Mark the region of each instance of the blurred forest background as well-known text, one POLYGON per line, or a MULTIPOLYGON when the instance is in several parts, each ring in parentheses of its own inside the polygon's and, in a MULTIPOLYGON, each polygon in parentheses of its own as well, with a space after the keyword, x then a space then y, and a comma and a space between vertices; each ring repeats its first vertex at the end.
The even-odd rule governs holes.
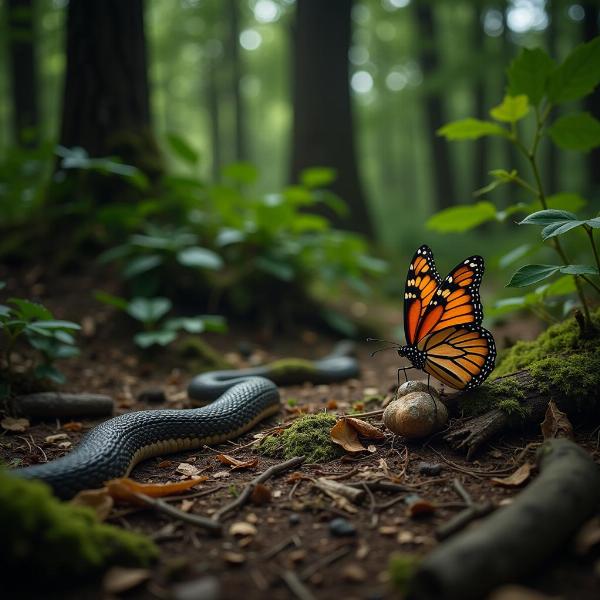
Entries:
MULTIPOLYGON (((547 0, 417 0, 126 0, 1 0, 0 63, 0 217, 4 230, 27 226, 35 207, 48 202, 48 181, 59 188, 69 167, 82 167, 127 177, 140 173, 151 184, 166 172, 178 174, 180 190, 186 181, 218 182, 224 173, 266 197, 296 181, 307 167, 329 167, 338 174, 335 183, 328 169, 314 170, 302 181, 308 188, 329 187, 350 206, 350 216, 328 215, 335 226, 365 234, 394 266, 390 274, 390 290, 401 291, 406 260, 418 245, 427 241, 441 258, 443 271, 468 253, 483 253, 494 267, 523 232, 501 223, 457 237, 425 230, 426 219, 444 207, 473 202, 473 191, 487 184, 491 168, 527 168, 506 140, 488 137, 473 143, 450 143, 435 133, 445 122, 469 116, 487 119, 489 109, 501 101, 506 86, 505 69, 522 47, 542 47, 560 61, 578 44, 598 34, 598 1, 547 0), (118 157, 123 162, 92 163, 90 158, 118 157)), ((590 200, 599 193, 600 167, 597 150, 582 155, 543 144, 540 150, 541 171, 548 192, 574 191, 590 200)), ((519 199, 520 190, 505 186, 487 195, 500 207, 519 199)), ((120 193, 113 185, 95 185, 96 205, 117 201, 120 193)), ((585 108, 598 117, 600 108, 596 93, 585 108)), ((67 202, 82 201, 70 191, 67 202)), ((337 199, 332 194, 326 201, 335 208, 337 199)), ((0 252, 11 251, 6 237, 0 252)), ((498 279, 499 287, 508 279, 505 272, 498 279)), ((65 215, 85 211, 71 207, 65 215)))

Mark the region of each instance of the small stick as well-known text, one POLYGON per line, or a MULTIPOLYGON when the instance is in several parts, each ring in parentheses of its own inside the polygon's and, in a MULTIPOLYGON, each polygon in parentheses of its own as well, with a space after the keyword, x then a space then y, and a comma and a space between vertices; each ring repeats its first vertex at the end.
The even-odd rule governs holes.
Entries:
POLYGON ((476 519, 483 517, 491 513, 495 508, 492 502, 486 501, 485 503, 479 504, 472 504, 457 514, 445 523, 439 526, 435 531, 436 539, 443 540, 459 532, 476 519))
POLYGON ((349 417, 354 418, 364 417, 379 416, 383 415, 384 411, 384 409, 378 409, 372 411, 360 413, 348 414, 343 415, 339 415, 339 418, 349 417))
POLYGON ((314 481, 315 486, 327 494, 332 493, 341 496, 354 503, 360 503, 364 499, 365 493, 364 489, 360 489, 343 484, 337 481, 324 478, 319 478, 314 481))
POLYGON ((212 519, 216 524, 228 513, 244 505, 248 500, 257 484, 262 483, 277 474, 299 465, 306 459, 303 457, 295 457, 284 462, 270 467, 251 481, 244 489, 241 494, 230 503, 224 506, 219 510, 213 514, 212 519))
POLYGON ((156 498, 152 498, 144 494, 134 493, 135 497, 146 505, 158 511, 178 519, 208 530, 212 533, 218 535, 222 534, 222 526, 211 519, 198 515, 186 513, 172 506, 160 499, 156 498))
POLYGON ((468 492, 467 492, 458 478, 453 478, 453 485, 457 493, 464 501, 468 506, 472 506, 474 504, 472 498, 468 492))
POLYGON ((334 552, 320 559, 311 565, 308 565, 305 569, 300 572, 300 580, 306 580, 316 573, 322 568, 328 566, 344 557, 352 551, 352 546, 346 545, 334 552))
POLYGON ((213 493, 221 489, 228 487, 227 485, 219 485, 209 489, 200 491, 186 495, 170 496, 161 499, 166 502, 171 502, 184 500, 189 499, 202 497, 213 493))
POLYGON ((297 549, 302 545, 302 541, 298 536, 294 534, 289 538, 285 539, 273 547, 262 555, 262 560, 267 560, 272 558, 284 550, 291 545, 294 545, 297 549))
POLYGON ((292 593, 300 600, 316 600, 315 596, 312 593, 306 586, 294 571, 289 570, 285 570, 280 575, 292 593))
POLYGON ((353 487, 357 487, 362 488, 366 486, 373 491, 402 492, 413 492, 417 491, 417 488, 411 486, 407 486, 390 482, 380 481, 372 481, 370 482, 352 482, 347 484, 348 486, 353 487))

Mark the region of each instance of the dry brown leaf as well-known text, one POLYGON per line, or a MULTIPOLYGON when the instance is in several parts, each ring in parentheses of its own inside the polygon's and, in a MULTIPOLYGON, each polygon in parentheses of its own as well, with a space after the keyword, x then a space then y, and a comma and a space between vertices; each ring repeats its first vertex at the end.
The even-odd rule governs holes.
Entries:
POLYGON ((356 429, 360 436, 367 439, 380 440, 385 438, 385 434, 381 430, 367 422, 363 420, 351 417, 345 417, 345 420, 348 421, 351 426, 356 429))
POLYGON ((105 483, 111 497, 116 501, 138 504, 141 503, 134 494, 141 494, 151 497, 163 497, 172 495, 188 489, 209 478, 206 476, 202 476, 187 480, 162 484, 157 483, 147 484, 137 482, 129 478, 120 478, 111 480, 105 483))
POLYGON ((86 506, 94 510, 98 519, 103 522, 108 516, 114 505, 114 501, 112 497, 109 493, 107 487, 103 487, 98 489, 84 490, 77 493, 70 501, 70 503, 79 506, 86 506))
POLYGON ((193 506, 194 506, 195 502, 193 499, 184 499, 181 503, 179 507, 179 510, 186 513, 190 511, 193 506))
POLYGON ((435 504, 423 498, 417 497, 408 504, 407 509, 407 515, 413 518, 431 514, 435 512, 436 508, 435 504))
POLYGON ((30 424, 29 420, 24 418, 18 418, 6 417, 0 422, 0 426, 4 429, 8 431, 19 432, 24 432, 29 428, 30 424))
POLYGON ((103 588, 106 593, 113 594, 119 594, 129 590, 139 585, 150 578, 151 572, 147 569, 143 569, 116 567, 113 567, 105 574, 103 581, 103 588))
POLYGON ((517 487, 523 484, 530 476, 532 468, 531 463, 525 463, 510 475, 504 478, 491 478, 491 482, 504 487, 517 487))
POLYGON ((174 463, 172 460, 167 459, 159 462, 157 466, 159 468, 164 469, 172 467, 174 463))
POLYGON ((82 430, 83 426, 84 425, 80 422, 71 421, 63 425, 62 427, 65 431, 74 432, 78 432, 82 430))
POLYGON ((255 468, 258 464, 258 458, 254 458, 244 461, 235 458, 229 455, 224 454, 220 454, 215 457, 220 461, 220 462, 231 466, 232 470, 250 468, 255 468))
POLYGON ((331 440, 349 452, 361 452, 367 450, 360 441, 358 437, 358 433, 356 429, 350 425, 346 419, 341 419, 332 427, 330 434, 331 440))
POLYGON ((188 477, 193 477, 199 474, 200 470, 199 468, 189 463, 181 463, 176 467, 176 472, 177 472, 188 477))
POLYGON ((384 474, 387 479, 394 483, 401 483, 403 480, 403 478, 396 475, 391 472, 387 463, 386 459, 380 458, 378 465, 381 470, 384 474))
POLYGON ((230 471, 220 471, 213 474, 211 475, 212 479, 221 479, 230 477, 231 475, 230 471))
POLYGON ((271 500, 272 494, 270 488, 261 483, 257 483, 252 491, 250 498, 251 502, 256 505, 263 505, 269 503, 271 500))
POLYGON ((548 405, 545 415, 544 420, 541 425, 541 429, 545 440, 557 438, 564 438, 573 439, 573 428, 566 414, 559 409, 553 400, 551 400, 548 405))
POLYGON ((240 521, 232 524, 229 529, 229 535, 244 537, 242 536, 255 536, 258 530, 255 526, 250 523, 244 521, 240 521))

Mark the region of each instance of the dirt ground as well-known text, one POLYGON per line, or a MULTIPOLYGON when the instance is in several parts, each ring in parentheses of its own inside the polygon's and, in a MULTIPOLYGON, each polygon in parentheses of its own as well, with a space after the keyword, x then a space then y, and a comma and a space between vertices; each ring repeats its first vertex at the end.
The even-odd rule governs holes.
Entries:
MULTIPOLYGON (((195 527, 150 510, 117 506, 108 521, 150 535, 161 548, 161 557, 145 581, 125 593, 128 598, 185 598, 185 583, 197 582, 197 599, 264 598, 282 599, 300 597, 283 579, 292 571, 315 598, 375 600, 400 597, 390 584, 387 566, 393 552, 425 554, 437 545, 436 529, 466 506, 454 487, 458 479, 474 501, 491 501, 498 507, 510 501, 520 487, 503 487, 490 480, 512 474, 523 462, 533 462, 536 445, 543 439, 538 429, 499 439, 470 462, 443 442, 441 433, 411 444, 389 433, 368 452, 345 456, 326 464, 305 464, 267 482, 271 500, 262 505, 250 503, 225 518, 224 536, 216 538, 195 527), (341 507, 314 487, 312 479, 327 476, 343 483, 386 480, 414 488, 411 492, 369 492, 361 503, 341 507), (353 535, 335 536, 330 528, 333 519, 346 519, 354 530, 353 535), (412 515, 409 502, 417 495, 428 503, 428 514, 412 515), (256 532, 234 535, 229 528, 240 521, 253 525, 256 532), (422 464, 435 465, 432 475, 422 464)), ((97 284, 92 275, 47 282, 40 273, 28 274, 18 282, 3 274, 8 283, 8 296, 21 293, 39 299, 59 317, 84 323, 80 357, 60 365, 69 379, 63 390, 110 394, 115 400, 117 414, 132 410, 189 407, 184 389, 194 373, 168 349, 142 354, 133 347, 128 320, 90 298, 97 284), (138 399, 142 391, 162 389, 168 401, 150 405, 138 399)), ((181 462, 194 466, 207 480, 172 504, 187 511, 208 516, 235 498, 252 478, 280 460, 262 457, 255 449, 255 434, 294 419, 301 413, 327 410, 342 414, 355 409, 368 411, 377 408, 376 404, 363 405, 366 396, 388 396, 393 391, 400 359, 391 350, 370 358, 371 345, 358 344, 361 378, 338 384, 295 386, 281 389, 281 414, 264 422, 247 435, 217 447, 148 459, 134 470, 132 477, 143 482, 175 481, 185 477, 176 470, 181 462), (255 457, 259 460, 254 468, 232 470, 215 458, 223 452, 245 462, 255 457)), ((209 335, 204 338, 239 367, 288 356, 317 358, 327 353, 334 341, 314 331, 300 330, 296 336, 269 339, 235 328, 226 335, 209 335)), ((11 466, 23 466, 57 458, 70 450, 97 421, 82 420, 82 431, 66 431, 62 422, 35 422, 24 432, 0 434, 0 460, 11 466), (44 438, 57 433, 67 434, 58 442, 47 442, 44 438)), ((525 584, 553 597, 579 599, 598 598, 600 573, 598 553, 578 558, 570 547, 525 584)), ((111 596, 98 584, 44 594, 47 598, 105 598, 111 596)), ((600 462, 597 431, 577 432, 577 440, 600 462)), ((381 417, 366 418, 382 429, 381 417)))

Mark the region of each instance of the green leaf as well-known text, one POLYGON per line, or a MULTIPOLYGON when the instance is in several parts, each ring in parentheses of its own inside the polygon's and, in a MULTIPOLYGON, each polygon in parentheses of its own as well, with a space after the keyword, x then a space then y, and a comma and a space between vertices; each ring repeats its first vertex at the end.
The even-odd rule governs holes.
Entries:
POLYGON ((311 167, 303 170, 300 174, 300 183, 308 188, 318 188, 327 186, 335 181, 337 174, 335 169, 324 167, 311 167))
POLYGON ((170 147, 179 158, 191 165, 197 164, 199 160, 199 153, 182 137, 174 133, 166 133, 166 139, 170 147))
POLYGON ((544 240, 561 235, 567 232, 584 224, 584 221, 577 220, 579 221, 568 220, 568 221, 559 222, 548 225, 542 230, 542 239, 544 240))
POLYGON ((560 268, 560 272, 564 274, 573 275, 600 275, 597 267, 586 265, 567 265, 560 268))
POLYGON ((53 319, 52 313, 46 308, 43 305, 19 298, 11 298, 7 301, 17 307, 15 311, 16 316, 25 321, 40 320, 49 320, 53 319))
POLYGON ((487 135, 507 137, 509 133, 506 129, 499 125, 489 121, 485 121, 473 118, 468 118, 460 120, 454 121, 445 125, 437 130, 437 134, 451 141, 458 140, 477 139, 487 135))
POLYGON ((230 179, 239 184, 252 184, 258 179, 258 171, 255 166, 248 162, 237 162, 228 165, 223 168, 222 173, 224 177, 230 179))
POLYGON ((218 233, 215 240, 215 244, 219 247, 224 247, 232 244, 241 242, 245 240, 247 236, 245 232, 237 229, 231 228, 226 228, 221 229, 218 233))
POLYGON ((34 370, 34 376, 38 379, 47 379, 55 383, 60 384, 64 384, 66 380, 65 376, 55 367, 51 365, 47 364, 43 364, 37 366, 34 370))
POLYGON ((600 36, 579 46, 550 74, 547 87, 549 100, 554 103, 562 103, 582 98, 594 90, 600 81, 600 36))
POLYGON ((217 315, 201 315, 197 318, 201 318, 203 321, 205 330, 213 332, 223 332, 227 331, 227 323, 224 317, 217 315))
POLYGON ((548 297, 566 295, 576 291, 576 285, 573 277, 568 275, 564 275, 558 278, 550 284, 543 286, 543 289, 539 288, 535 291, 544 297, 548 297))
POLYGON ((515 272, 506 286, 507 287, 524 287, 541 281, 551 276, 560 270, 560 266, 553 265, 534 264, 523 266, 515 272))
POLYGON ((154 323, 172 309, 172 302, 167 298, 162 297, 148 298, 136 297, 131 300, 127 307, 127 313, 135 319, 143 323, 148 324, 154 323))
POLYGON ((533 247, 532 244, 525 244, 517 247, 510 251, 500 258, 498 263, 501 268, 505 268, 508 266, 521 259, 529 253, 533 247))
POLYGON ((517 177, 517 171, 513 170, 509 172, 503 169, 491 170, 490 174, 495 179, 487 185, 475 191, 473 195, 478 196, 484 195, 503 185, 510 183, 517 177))
POLYGON ((269 257, 262 256, 257 258, 255 262, 257 268, 283 281, 293 281, 295 274, 293 266, 288 263, 275 260, 269 257))
POLYGON ((496 207, 490 202, 482 201, 472 205, 459 205, 445 209, 431 216, 425 224, 428 229, 444 233, 455 232, 463 232, 472 229, 485 222, 496 219, 496 207))
POLYGON ((164 330, 177 331, 182 329, 190 333, 202 333, 205 329, 204 322, 201 317, 180 317, 167 320, 164 325, 164 330))
POLYGON ((546 83, 549 75, 555 67, 554 61, 540 48, 529 49, 525 48, 520 53, 512 62, 507 71, 509 86, 509 91, 512 96, 524 94, 529 98, 531 104, 536 105, 541 101, 545 93, 546 83))
POLYGON ((563 116, 557 119, 548 130, 549 135, 555 144, 561 148, 571 150, 588 151, 600 145, 600 122, 590 114, 586 112, 581 112, 563 116))
POLYGON ((200 247, 191 247, 180 251, 177 255, 177 259, 180 264, 187 267, 207 269, 214 270, 218 270, 222 268, 224 263, 221 257, 211 250, 200 247))
POLYGON ((107 305, 112 306, 122 311, 126 311, 129 303, 125 298, 115 296, 102 291, 96 291, 94 294, 95 299, 107 305))
POLYGON ((546 202, 549 209, 562 209, 568 211, 576 211, 587 205, 587 201, 578 194, 574 193, 559 193, 547 197, 546 202))
POLYGON ((567 221, 579 221, 578 216, 571 212, 563 210, 549 209, 533 212, 517 224, 521 225, 525 224, 542 225, 548 225, 556 223, 563 223, 567 221))
POLYGON ((50 330, 80 330, 81 326, 73 322, 61 320, 44 320, 42 321, 37 321, 33 324, 38 328, 50 330))
POLYGON ((138 256, 128 261, 123 270, 122 274, 125 279, 130 279, 147 272, 161 265, 164 259, 162 255, 156 254, 150 254, 146 255, 138 256))
POLYGON ((0 317, 8 317, 11 313, 11 308, 5 305, 0 305, 0 317))
POLYGON ((593 228, 600 228, 600 217, 594 217, 596 218, 589 219, 585 221, 585 224, 593 228))
POLYGON ((143 332, 138 333, 134 337, 134 341, 140 348, 147 348, 153 345, 167 346, 177 338, 177 332, 166 330, 159 330, 161 331, 143 332))
POLYGON ((515 96, 506 95, 501 104, 495 107, 490 110, 490 115, 495 119, 502 122, 514 123, 522 119, 528 114, 530 108, 528 97, 523 94, 515 96))

